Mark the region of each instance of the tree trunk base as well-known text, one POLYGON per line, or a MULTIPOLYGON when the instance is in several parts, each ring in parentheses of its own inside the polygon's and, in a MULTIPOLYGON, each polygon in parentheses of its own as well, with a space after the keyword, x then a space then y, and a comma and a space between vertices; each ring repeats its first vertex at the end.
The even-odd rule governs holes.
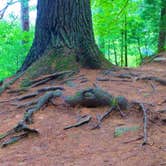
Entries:
MULTIPOLYGON (((77 71, 81 67, 91 68, 93 66, 84 66, 84 64, 81 64, 80 60, 82 61, 84 60, 79 59, 78 54, 79 53, 74 50, 75 49, 63 48, 56 50, 58 49, 56 49, 53 48, 48 50, 36 61, 25 71, 23 82, 22 84, 28 84, 29 81, 33 79, 35 79, 43 75, 46 75, 54 73, 58 71, 63 71, 68 70, 77 71)), ((93 67, 94 69, 97 68, 104 68, 104 69, 112 67, 112 64, 105 59, 103 55, 101 55, 98 57, 101 63, 101 66, 96 66, 95 68, 95 64, 93 67)), ((86 61, 86 58, 85 59, 86 61)))
POLYGON ((74 56, 74 51, 69 49, 58 50, 58 51, 54 49, 49 49, 51 50, 45 51, 45 52, 41 58, 40 58, 35 62, 26 70, 25 75, 30 79, 34 79, 42 75, 51 74, 58 71, 71 70, 77 70, 79 66, 77 62, 76 61, 75 54, 74 56))

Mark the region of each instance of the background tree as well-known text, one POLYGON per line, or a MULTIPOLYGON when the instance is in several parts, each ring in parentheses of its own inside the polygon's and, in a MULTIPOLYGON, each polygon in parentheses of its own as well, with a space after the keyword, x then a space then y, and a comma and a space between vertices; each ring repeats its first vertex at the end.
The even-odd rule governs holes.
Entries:
MULTIPOLYGON (((93 16, 93 22, 96 41, 100 49, 108 60, 117 65, 125 66, 125 46, 127 46, 127 54, 128 66, 131 67, 140 65, 142 61, 147 56, 155 55, 158 51, 158 47, 164 42, 160 42, 160 39, 165 40, 163 34, 165 25, 160 22, 166 20, 165 18, 161 19, 161 12, 165 5, 164 0, 142 0, 133 0, 135 1, 121 0, 114 1, 106 0, 91 0, 91 8, 93 16), (125 41, 125 15, 126 13, 127 31, 127 40, 125 41)), ((31 20, 31 25, 30 32, 22 32, 20 24, 20 12, 18 12, 19 4, 15 2, 23 2, 20 0, 3 0, 0 5, 0 16, 2 13, 2 18, 0 21, 0 39, 1 37, 0 46, 0 79, 11 75, 16 72, 23 62, 32 43, 34 27, 33 28, 32 24, 35 20, 31 20), (22 45, 23 40, 27 41, 28 38, 28 41, 22 45), (7 12, 3 13, 7 7, 7 12)), ((58 61, 62 69, 63 64, 70 65, 67 63, 71 60, 73 64, 75 64, 75 54, 79 55, 77 51, 74 51, 73 55, 74 59, 69 56, 63 56, 63 61, 60 55, 58 61)), ((29 0, 29 10, 31 17, 33 12, 33 19, 34 17, 34 11, 36 11, 36 7, 35 0, 29 0)), ((52 53, 45 52, 38 56, 46 55, 47 54, 56 54, 55 51, 51 51, 52 50, 47 48, 43 50, 48 50, 52 53)), ((71 55, 73 49, 68 49, 71 55)), ((55 45, 54 40, 52 40, 53 45, 55 45)), ((64 37, 68 38, 69 34, 64 37)), ((60 50, 56 49, 54 46, 54 50, 60 50)), ((72 20, 70 24, 73 24, 72 20)), ((51 36, 54 36, 53 32, 51 36)), ((56 66, 52 64, 51 66, 56 66)))
POLYGON ((118 65, 125 66, 126 64, 126 58, 128 61, 128 66, 136 66, 140 65, 145 56, 149 56, 153 55, 157 52, 159 28, 161 5, 162 7, 165 5, 161 4, 161 0, 133 0, 135 1, 121 0, 114 1, 106 0, 105 1, 99 0, 92 1, 92 6, 94 25, 94 30, 96 38, 97 43, 101 49, 101 51, 105 54, 106 58, 110 59, 112 63, 116 64, 114 56, 115 51, 114 50, 116 44, 116 52, 118 65), (125 14, 126 16, 126 20, 127 26, 125 26, 125 14), (111 43, 115 43, 109 46, 108 41, 111 43), (101 40, 104 41, 101 46, 101 40), (127 35, 127 40, 124 39, 127 35), (103 45, 105 46, 103 50, 103 45))
POLYGON ((29 25, 30 27, 29 23, 30 25, 29 20, 29 0, 22 0, 20 1, 21 5, 21 20, 22 30, 25 31, 29 31, 29 25))
POLYGON ((160 19, 159 30, 158 45, 158 52, 161 52, 165 50, 166 44, 166 0, 162 0, 161 5, 160 19))

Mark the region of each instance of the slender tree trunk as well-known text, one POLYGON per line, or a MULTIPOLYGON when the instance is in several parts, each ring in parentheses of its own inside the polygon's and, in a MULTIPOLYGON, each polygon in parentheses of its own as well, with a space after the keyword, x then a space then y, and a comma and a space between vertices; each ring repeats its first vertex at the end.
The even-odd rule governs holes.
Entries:
POLYGON ((123 54, 124 40, 124 31, 122 29, 121 34, 121 66, 123 66, 124 62, 123 58, 123 54))
POLYGON ((159 33, 158 42, 158 52, 161 52, 165 50, 166 40, 166 1, 164 0, 162 0, 161 12, 160 17, 159 33))
POLYGON ((125 52, 125 65, 127 68, 128 64, 128 53, 127 40, 127 17, 125 13, 125 25, 124 38, 125 52))
POLYGON ((137 47, 140 57, 141 62, 142 64, 143 57, 141 51, 140 38, 138 37, 136 38, 137 42, 137 47))
POLYGON ((20 1, 21 5, 21 20, 22 30, 25 31, 29 31, 29 0, 22 0, 20 1))
POLYGON ((113 45, 114 55, 115 59, 114 57, 115 61, 115 64, 118 65, 117 58, 117 54, 115 44, 113 40, 113 45))
POLYGON ((109 62, 111 60, 111 56, 110 52, 111 46, 110 48, 111 44, 110 40, 108 40, 108 49, 107 54, 108 52, 108 56, 109 62))
POLYGON ((37 11, 37 17, 35 33, 35 37, 31 48, 21 68, 21 72, 25 70, 34 62, 44 55, 44 52, 53 48, 56 50, 64 50, 62 51, 68 50, 66 54, 70 51, 75 55, 77 61, 84 67, 95 68, 100 68, 101 64, 99 56, 101 54, 98 48, 95 43, 92 25, 92 20, 90 4, 90 0, 38 0, 37 11))

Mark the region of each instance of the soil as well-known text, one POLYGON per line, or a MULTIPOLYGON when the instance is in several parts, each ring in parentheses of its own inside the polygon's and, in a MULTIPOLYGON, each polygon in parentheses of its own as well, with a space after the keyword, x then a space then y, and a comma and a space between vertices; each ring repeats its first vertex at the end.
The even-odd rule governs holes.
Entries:
MULTIPOLYGON (((73 76, 72 79, 65 83, 55 80, 48 82, 48 83, 35 88, 30 89, 28 92, 24 92, 24 94, 33 92, 42 87, 58 85, 57 86, 65 87, 64 96, 72 95, 79 90, 88 87, 98 86, 115 96, 121 95, 127 98, 129 102, 136 101, 143 103, 148 110, 148 145, 142 146, 143 139, 139 139, 143 136, 143 113, 136 107, 131 107, 123 111, 126 115, 125 117, 121 117, 119 112, 113 112, 110 117, 103 121, 100 129, 91 130, 92 126, 96 123, 96 115, 101 114, 108 110, 110 107, 100 107, 94 108, 78 107, 72 108, 64 104, 64 97, 55 99, 56 106, 49 103, 33 116, 34 123, 30 125, 31 128, 35 128, 40 132, 39 136, 31 136, 0 150, 0 166, 85 166, 83 165, 92 166, 165 166, 166 164, 166 111, 163 113, 158 112, 161 110, 166 110, 166 86, 160 84, 153 81, 137 80, 134 76, 130 79, 116 77, 116 74, 132 73, 141 75, 142 76, 155 76, 164 79, 166 78, 166 61, 161 62, 152 62, 144 65, 138 68, 126 68, 114 71, 108 70, 110 71, 81 69, 79 73, 73 76), (74 123, 79 115, 89 114, 93 117, 89 124, 67 130, 63 130, 63 128, 74 123), (119 136, 115 136, 114 132, 117 127, 138 127, 138 130, 129 131, 119 136)), ((19 104, 33 100, 28 98, 27 100, 18 102, 14 101, 9 101, 4 103, 0 103, 0 133, 4 133, 18 123, 22 118, 26 108, 19 109, 11 103, 19 104)), ((18 94, 12 94, 6 93, 10 90, 6 90, 0 97, 0 101, 12 98, 17 98, 18 94)), ((18 89, 19 87, 20 79, 9 89, 18 89)), ((166 57, 164 53, 160 56, 166 57)))

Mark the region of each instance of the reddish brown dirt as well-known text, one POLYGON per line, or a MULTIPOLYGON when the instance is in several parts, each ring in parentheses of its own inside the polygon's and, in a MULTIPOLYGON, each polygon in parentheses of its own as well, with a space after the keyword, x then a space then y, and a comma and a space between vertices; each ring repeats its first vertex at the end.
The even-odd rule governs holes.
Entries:
MULTIPOLYGON (((112 75, 119 73, 140 73, 144 75, 156 76, 165 79, 166 77, 166 62, 160 63, 150 63, 136 69, 123 69, 119 71, 113 72, 105 76, 103 75, 101 70, 91 70, 81 69, 80 73, 72 78, 76 78, 72 82, 76 87, 71 87, 66 84, 63 85, 56 81, 52 81, 39 87, 31 89, 28 93, 33 92, 42 87, 52 85, 62 85, 65 89, 64 96, 73 94, 78 90, 88 87, 92 87, 94 83, 114 95, 123 95, 130 101, 135 100, 147 103, 154 103, 154 107, 149 107, 150 111, 149 118, 154 122, 148 121, 148 145, 142 146, 142 139, 136 140, 138 138, 143 135, 143 115, 138 109, 134 108, 125 111, 127 116, 123 118, 116 112, 103 122, 100 129, 90 130, 91 126, 95 123, 95 118, 96 114, 101 114, 108 109, 108 107, 88 108, 72 108, 62 105, 63 100, 58 98, 55 102, 58 106, 54 106, 50 104, 39 111, 33 116, 34 122, 30 127, 37 129, 41 134, 38 136, 30 136, 14 144, 0 150, 0 166, 85 166, 83 165, 92 166, 162 166, 166 165, 166 128, 165 123, 161 121, 166 118, 165 113, 157 113, 158 110, 165 109, 166 111, 166 102, 161 103, 166 99, 166 86, 161 85, 153 81, 136 81, 133 79, 124 79, 131 82, 126 82, 112 75), (83 126, 65 131, 63 128, 68 125, 74 123, 78 114, 82 115, 87 113, 92 115, 93 119, 90 123, 83 126), (118 137, 114 137, 114 133, 115 127, 124 125, 127 126, 139 126, 139 130, 128 132, 118 137), (96 81, 97 77, 101 78, 106 77, 110 79, 110 81, 96 81), (88 82, 84 83, 79 83, 82 77, 88 78, 88 82), (153 90, 152 86, 156 87, 153 90)), ((25 109, 17 109, 16 106, 11 105, 12 101, 4 103, 0 103, 0 133, 3 133, 14 126, 23 116, 25 109)), ((14 97, 18 94, 9 94, 6 92, 1 95, 0 101, 14 97)), ((18 88, 18 82, 11 87, 12 90, 18 88)))

